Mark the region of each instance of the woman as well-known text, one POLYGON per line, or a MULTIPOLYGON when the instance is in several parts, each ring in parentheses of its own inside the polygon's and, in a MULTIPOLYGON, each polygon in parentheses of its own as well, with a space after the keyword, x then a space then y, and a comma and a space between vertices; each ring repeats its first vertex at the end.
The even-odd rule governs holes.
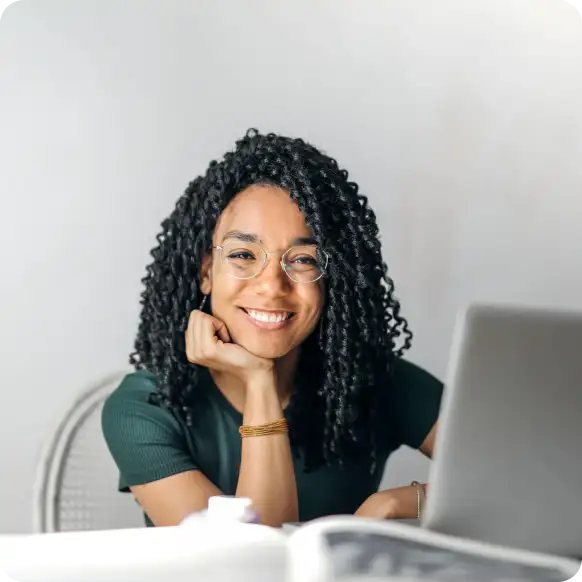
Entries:
POLYGON ((413 337, 393 295, 394 287, 382 259, 376 219, 365 198, 336 162, 304 141, 250 130, 220 162, 212 161, 205 175, 192 181, 165 222, 145 278, 140 325, 131 362, 136 368, 107 400, 101 417, 105 438, 120 471, 120 491, 131 491, 145 512, 147 525, 177 525, 188 513, 205 508, 209 497, 220 493, 251 497, 263 523, 275 526, 332 514, 353 514, 383 518, 416 517, 423 488, 417 485, 377 492, 389 454, 405 443, 431 457, 443 384, 428 373, 401 358, 413 337))

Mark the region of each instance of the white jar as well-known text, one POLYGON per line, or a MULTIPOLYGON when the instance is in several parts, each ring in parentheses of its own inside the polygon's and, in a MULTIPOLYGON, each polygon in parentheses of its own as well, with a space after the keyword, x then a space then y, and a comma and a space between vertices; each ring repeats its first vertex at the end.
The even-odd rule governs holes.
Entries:
POLYGON ((222 495, 224 496, 214 496, 209 498, 208 509, 193 513, 185 517, 180 525, 199 524, 201 520, 206 520, 215 523, 259 523, 258 515, 252 507, 252 502, 251 498, 222 495))

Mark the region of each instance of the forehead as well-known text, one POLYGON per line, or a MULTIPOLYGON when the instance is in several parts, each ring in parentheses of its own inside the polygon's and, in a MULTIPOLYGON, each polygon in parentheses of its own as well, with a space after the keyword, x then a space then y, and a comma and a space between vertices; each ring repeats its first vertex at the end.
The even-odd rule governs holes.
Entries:
POLYGON ((229 204, 220 217, 215 232, 216 242, 220 243, 226 234, 231 231, 239 231, 255 235, 272 249, 283 249, 291 245, 295 239, 308 237, 312 234, 305 222, 305 218, 294 201, 292 201, 286 191, 278 187, 257 185, 248 188, 236 196, 229 204))

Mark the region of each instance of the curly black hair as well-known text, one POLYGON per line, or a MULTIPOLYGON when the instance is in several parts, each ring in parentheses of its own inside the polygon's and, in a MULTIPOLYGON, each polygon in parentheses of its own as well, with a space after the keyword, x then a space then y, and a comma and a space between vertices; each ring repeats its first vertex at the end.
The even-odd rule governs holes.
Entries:
POLYGON ((412 335, 407 322, 400 314, 400 304, 393 296, 394 286, 383 261, 376 218, 368 202, 338 163, 305 141, 250 129, 221 160, 211 162, 205 174, 194 179, 177 202, 174 211, 162 224, 162 232, 157 236, 158 246, 151 251, 153 261, 147 268, 141 300, 142 312, 134 351, 129 358, 132 366, 149 370, 158 378, 158 400, 191 418, 192 407, 196 406, 196 386, 202 370, 186 361, 185 336, 189 315, 201 303, 200 272, 202 258, 209 252, 217 220, 229 202, 248 186, 258 184, 275 185, 284 189, 298 205, 318 244, 328 252, 330 259, 325 281, 326 297, 323 313, 316 329, 303 345, 296 375, 296 388, 286 412, 289 421, 291 442, 295 453, 300 449, 304 451, 308 471, 318 466, 364 456, 374 465, 379 445, 377 436, 385 416, 377 412, 385 403, 395 359, 411 346, 412 335))

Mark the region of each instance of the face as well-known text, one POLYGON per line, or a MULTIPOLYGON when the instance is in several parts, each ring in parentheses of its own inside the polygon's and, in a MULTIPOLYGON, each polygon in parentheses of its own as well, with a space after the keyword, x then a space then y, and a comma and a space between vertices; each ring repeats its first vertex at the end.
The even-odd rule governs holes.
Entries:
MULTIPOLYGON (((233 259, 229 265, 223 261, 224 252, 214 249, 203 265, 201 290, 204 294, 211 294, 212 315, 225 323, 232 340, 257 356, 272 359, 280 358, 294 351, 311 333, 320 319, 324 301, 323 278, 311 283, 293 281, 281 267, 281 256, 291 247, 310 238, 312 234, 297 206, 284 190, 269 186, 251 186, 236 196, 221 215, 213 236, 213 246, 219 245, 231 250, 246 246, 240 241, 241 235, 255 238, 268 253, 266 265, 257 276, 246 279, 233 278, 232 273, 237 267, 233 259)), ((251 256, 230 254, 245 268, 251 256)), ((307 263, 308 258, 299 256, 294 260, 300 269, 307 263)))

